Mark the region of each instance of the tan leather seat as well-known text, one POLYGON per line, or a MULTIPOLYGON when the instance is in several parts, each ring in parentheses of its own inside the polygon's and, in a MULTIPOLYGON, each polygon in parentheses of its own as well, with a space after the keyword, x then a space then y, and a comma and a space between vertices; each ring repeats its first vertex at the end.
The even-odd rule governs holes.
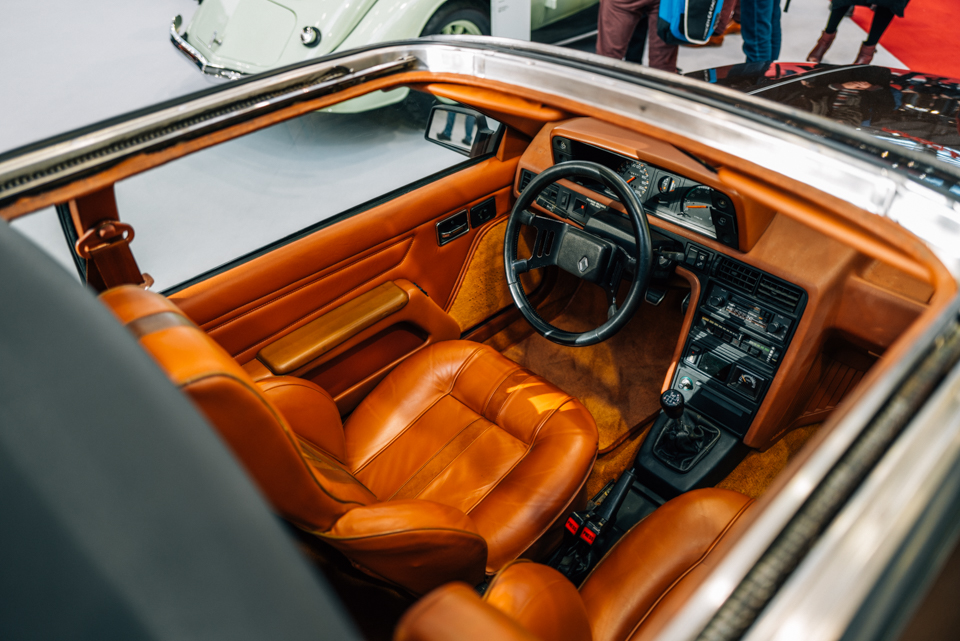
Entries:
POLYGON ((343 424, 332 399, 323 389, 304 379, 277 376, 255 383, 233 358, 162 296, 131 286, 107 290, 100 299, 136 337, 170 378, 191 397, 242 461, 280 515, 340 549, 358 568, 420 594, 453 579, 475 584, 523 554, 560 521, 578 498, 596 457, 598 435, 594 420, 580 402, 485 346, 465 341, 442 342, 419 351, 389 374, 343 424))
POLYGON ((638 641, 654 638, 718 560, 717 548, 753 502, 748 497, 726 490, 706 489, 689 492, 669 501, 627 533, 607 555, 578 589, 558 572, 545 565, 523 561, 510 563, 495 577, 482 599, 469 586, 459 583, 441 587, 420 600, 402 618, 395 634, 396 641, 431 641, 444 639, 477 640, 482 639, 560 641, 638 641))

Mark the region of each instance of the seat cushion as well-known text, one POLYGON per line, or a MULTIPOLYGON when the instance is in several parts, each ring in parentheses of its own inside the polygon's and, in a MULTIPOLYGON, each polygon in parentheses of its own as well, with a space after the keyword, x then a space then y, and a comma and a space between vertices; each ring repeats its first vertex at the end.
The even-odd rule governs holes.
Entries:
POLYGON ((710 488, 686 493, 666 503, 630 530, 602 560, 580 588, 595 641, 616 641, 652 639, 721 556, 713 553, 753 502, 750 498, 735 492, 710 488))
POLYGON ((578 591, 560 573, 544 565, 526 562, 509 563, 491 582, 482 599, 475 592, 461 589, 457 584, 440 587, 411 608, 400 621, 394 637, 399 641, 431 641, 439 638, 480 639, 495 630, 504 639, 536 638, 542 641, 635 641, 655 638, 721 557, 720 548, 735 540, 752 500, 738 493, 710 488, 689 492, 670 501, 629 531, 597 566, 578 591))
POLYGON ((588 477, 597 452, 598 432, 590 413, 577 400, 484 345, 466 341, 449 341, 430 346, 405 361, 381 382, 348 419, 344 427, 347 468, 382 501, 420 498, 448 505, 469 514, 488 544, 488 572, 493 572, 519 556, 567 511, 588 477))

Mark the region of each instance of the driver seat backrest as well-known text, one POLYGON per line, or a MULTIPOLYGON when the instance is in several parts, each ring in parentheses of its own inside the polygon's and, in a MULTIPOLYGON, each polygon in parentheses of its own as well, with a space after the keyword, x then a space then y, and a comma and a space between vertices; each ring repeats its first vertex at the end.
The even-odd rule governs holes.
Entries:
POLYGON ((268 395, 271 389, 278 394, 290 394, 280 378, 269 379, 263 387, 254 382, 238 363, 166 298, 134 286, 123 286, 103 292, 101 300, 139 341, 173 382, 186 393, 226 440, 282 516, 309 529, 324 531, 352 507, 376 504, 377 498, 342 466, 336 455, 343 453, 343 432, 339 415, 332 400, 324 390, 306 381, 296 381, 301 395, 315 394, 317 403, 301 403, 302 411, 313 411, 315 420, 308 421, 316 443, 294 432, 287 420, 268 395))

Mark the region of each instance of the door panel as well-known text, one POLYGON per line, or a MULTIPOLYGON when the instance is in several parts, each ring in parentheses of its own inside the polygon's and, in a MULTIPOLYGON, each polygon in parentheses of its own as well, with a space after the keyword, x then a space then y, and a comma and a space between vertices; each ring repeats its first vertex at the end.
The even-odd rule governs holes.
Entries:
POLYGON ((253 360, 260 349, 349 300, 389 281, 408 280, 422 288, 440 309, 448 309, 452 291, 476 238, 492 221, 442 246, 438 246, 435 225, 439 220, 494 195, 499 219, 512 205, 511 191, 518 158, 503 161, 491 158, 315 232, 170 296, 184 311, 242 364, 253 360))

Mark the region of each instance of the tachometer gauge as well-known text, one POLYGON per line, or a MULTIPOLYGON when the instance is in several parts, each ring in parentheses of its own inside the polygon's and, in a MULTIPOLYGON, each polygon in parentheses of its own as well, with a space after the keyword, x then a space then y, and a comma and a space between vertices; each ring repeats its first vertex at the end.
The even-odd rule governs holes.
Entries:
POLYGON ((618 172, 637 194, 641 201, 649 188, 650 179, 647 167, 644 163, 636 161, 626 161, 619 167, 618 172))
POLYGON ((709 187, 701 185, 693 188, 686 192, 683 198, 681 209, 681 216, 691 222, 705 228, 710 229, 714 228, 711 212, 713 205, 713 190, 709 187))

